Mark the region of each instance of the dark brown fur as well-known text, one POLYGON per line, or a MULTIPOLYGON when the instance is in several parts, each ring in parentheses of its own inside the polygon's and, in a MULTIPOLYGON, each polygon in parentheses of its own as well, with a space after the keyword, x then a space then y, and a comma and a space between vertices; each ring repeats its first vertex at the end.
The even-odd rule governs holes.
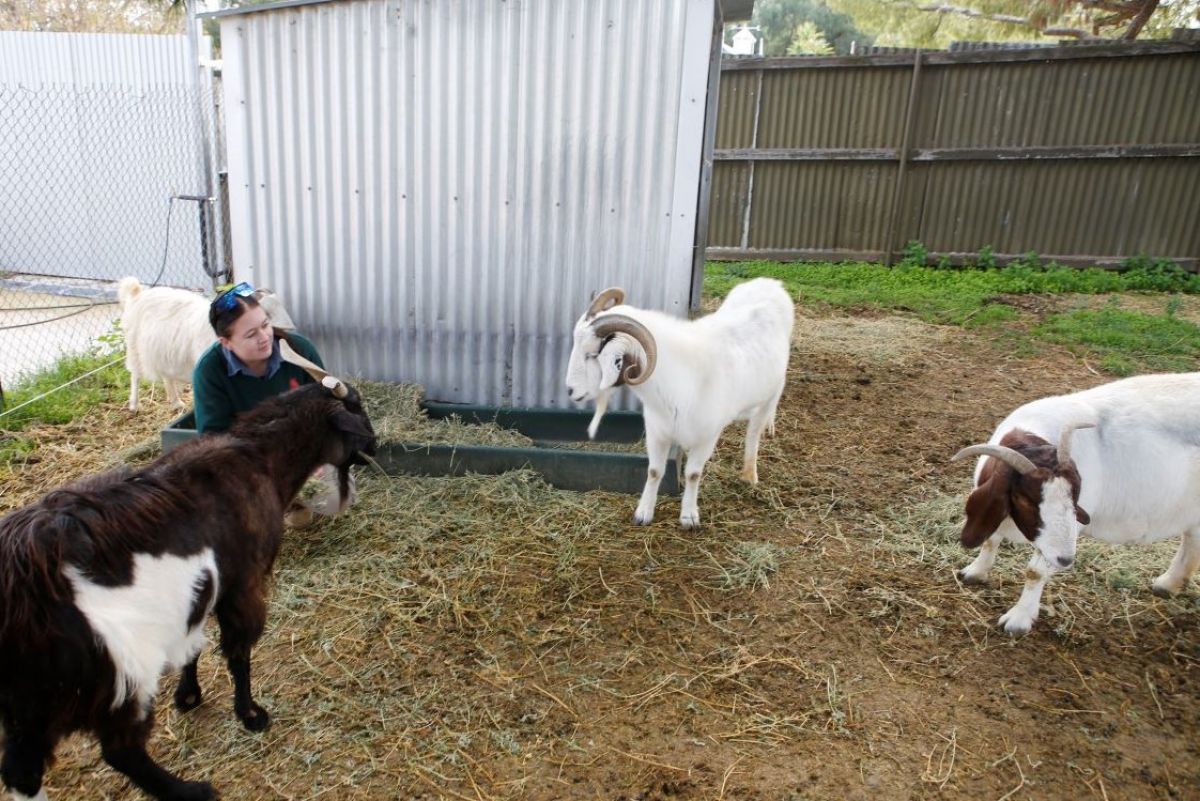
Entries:
MULTIPOLYGON (((267 584, 282 539, 282 514, 313 470, 324 462, 338 465, 342 487, 359 451, 374 453, 374 433, 355 393, 338 402, 320 385, 309 385, 266 402, 239 419, 228 433, 197 438, 137 472, 115 471, 68 485, 0 519, 0 719, 7 738, 0 774, 6 786, 35 797, 57 741, 74 730, 92 731, 100 739, 105 759, 151 795, 161 798, 208 799, 214 792, 206 783, 183 782, 157 766, 144 751, 152 719, 131 699, 113 711, 115 667, 74 603, 73 589, 62 571, 70 564, 98 585, 121 586, 132 582, 135 554, 190 556, 210 547, 214 552, 219 574, 215 611, 221 629, 221 645, 235 683, 235 711, 248 729, 265 730, 270 718, 250 697, 250 652, 265 627, 267 584)), ((199 705, 201 696, 194 662, 184 668, 176 696, 176 705, 185 710, 199 705)), ((215 587, 210 575, 195 588, 193 618, 201 618, 215 587)))
MULTIPOLYGON (((1017 451, 1032 461, 1037 469, 1023 476, 1006 463, 994 457, 986 457, 976 487, 966 502, 966 520, 961 535, 962 546, 969 548, 977 547, 993 534, 1005 519, 1011 517, 1019 530, 1032 543, 1041 531, 1040 507, 1043 484, 1057 475, 1066 478, 1070 484, 1073 498, 1077 504, 1081 487, 1080 477, 1073 461, 1061 466, 1057 461, 1057 448, 1041 437, 1020 429, 1014 429, 1004 435, 999 444, 1017 451)), ((1082 523, 1088 523, 1086 512, 1076 505, 1076 513, 1082 523)))

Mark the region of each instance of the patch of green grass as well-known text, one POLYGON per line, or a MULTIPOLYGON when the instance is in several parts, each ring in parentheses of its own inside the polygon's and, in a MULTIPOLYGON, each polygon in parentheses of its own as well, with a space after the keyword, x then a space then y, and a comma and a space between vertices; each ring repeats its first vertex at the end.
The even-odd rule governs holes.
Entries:
POLYGON ((91 353, 65 356, 52 366, 25 379, 5 392, 5 411, 0 417, 0 459, 12 458, 11 449, 20 449, 20 438, 4 436, 4 432, 18 432, 34 424, 62 424, 79 418, 98 404, 121 399, 128 390, 128 376, 120 356, 113 353, 96 351, 91 353), (16 407, 99 367, 98 372, 60 391, 51 393, 22 408, 16 407))
POLYGON ((1094 358, 1103 369, 1121 376, 1142 372, 1180 372, 1200 369, 1200 326, 1169 314, 1153 315, 1110 307, 1098 310, 1080 310, 1052 316, 1034 329, 1035 335, 1064 346, 1076 354, 1094 358))
POLYGON ((766 276, 780 279, 794 296, 801 301, 840 307, 909 311, 930 323, 984 325, 1013 319, 1016 313, 992 302, 996 296, 1009 294, 1108 293, 1127 291, 1163 291, 1200 293, 1200 277, 1164 262, 1133 265, 1129 271, 1121 273, 1096 268, 1072 269, 1054 265, 1043 266, 1033 258, 1000 269, 938 269, 907 261, 893 267, 864 263, 790 263, 764 262, 711 263, 706 266, 705 291, 721 298, 738 283, 753 277, 766 276))

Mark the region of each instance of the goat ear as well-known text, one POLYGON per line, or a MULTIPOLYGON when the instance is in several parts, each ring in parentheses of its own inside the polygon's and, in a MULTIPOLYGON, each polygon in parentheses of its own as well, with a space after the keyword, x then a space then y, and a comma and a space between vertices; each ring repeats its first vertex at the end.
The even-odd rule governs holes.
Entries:
POLYGON ((1082 525, 1090 525, 1090 516, 1087 511, 1077 504, 1075 504, 1074 508, 1077 521, 1082 525))
POLYGON ((966 519, 961 534, 961 543, 966 548, 973 548, 979 546, 996 531, 999 526, 1010 513, 1008 495, 1008 487, 1010 470, 1005 467, 996 468, 993 460, 989 460, 980 476, 981 482, 971 494, 966 502, 966 519))
POLYGON ((337 409, 330 414, 330 418, 333 425, 337 430, 369 439, 374 439, 374 434, 363 416, 354 414, 342 407, 337 409))

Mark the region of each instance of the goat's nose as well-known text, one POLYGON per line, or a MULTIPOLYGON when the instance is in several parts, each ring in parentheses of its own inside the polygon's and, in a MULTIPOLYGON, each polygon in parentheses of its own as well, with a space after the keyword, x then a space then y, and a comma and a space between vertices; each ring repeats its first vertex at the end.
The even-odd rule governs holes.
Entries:
POLYGON ((1059 556, 1055 559, 1061 567, 1066 568, 1070 567, 1074 561, 1074 556, 1059 556))

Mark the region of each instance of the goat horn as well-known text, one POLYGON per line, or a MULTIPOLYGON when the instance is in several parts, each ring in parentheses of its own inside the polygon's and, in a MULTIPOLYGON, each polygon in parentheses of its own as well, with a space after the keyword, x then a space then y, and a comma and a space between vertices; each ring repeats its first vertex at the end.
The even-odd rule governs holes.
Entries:
POLYGON ((342 399, 348 396, 348 390, 342 381, 329 373, 311 361, 300 355, 292 348, 285 338, 280 337, 279 340, 281 358, 285 361, 300 367, 306 371, 312 378, 331 391, 335 398, 342 399))
POLYGON ((1095 423, 1083 422, 1085 423, 1075 423, 1064 427, 1061 433, 1057 453, 1057 460, 1060 465, 1066 464, 1070 459, 1070 452, 1071 438, 1074 431, 1080 429, 1095 428, 1095 423))
POLYGON ((1023 475, 1030 473, 1037 469, 1035 464, 1024 455, 1013 449, 1005 446, 989 444, 980 444, 963 448, 950 460, 953 462, 973 456, 982 455, 992 456, 1004 462, 1023 475))
POLYGON ((656 364, 657 354, 656 343, 652 334, 644 325, 630 317, 613 313, 598 319, 593 325, 593 330, 598 337, 603 338, 612 334, 623 333, 633 337, 645 351, 645 364, 627 366, 621 375, 627 385, 637 385, 645 382, 653 372, 656 364))
POLYGON ((595 297, 585 315, 586 319, 590 319, 612 307, 623 303, 625 298, 625 293, 623 289, 619 287, 611 287, 602 291, 595 297))

